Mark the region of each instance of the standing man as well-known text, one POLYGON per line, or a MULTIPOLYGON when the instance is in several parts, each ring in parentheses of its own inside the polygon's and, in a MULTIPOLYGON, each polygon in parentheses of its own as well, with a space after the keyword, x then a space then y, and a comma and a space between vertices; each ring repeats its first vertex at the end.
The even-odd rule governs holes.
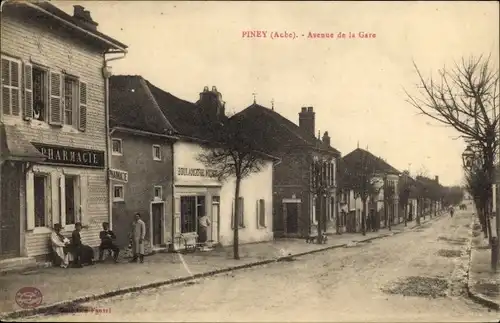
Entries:
POLYGON ((198 221, 199 223, 199 235, 198 239, 199 243, 203 244, 204 245, 206 243, 208 235, 208 230, 210 225, 211 225, 209 217, 205 214, 204 215, 200 217, 198 221))
POLYGON ((145 251, 144 244, 144 240, 146 231, 145 224, 141 217, 140 213, 136 213, 134 220, 132 224, 132 229, 130 235, 132 242, 132 246, 133 258, 130 262, 137 262, 139 257, 140 263, 144 263, 144 255, 145 251))

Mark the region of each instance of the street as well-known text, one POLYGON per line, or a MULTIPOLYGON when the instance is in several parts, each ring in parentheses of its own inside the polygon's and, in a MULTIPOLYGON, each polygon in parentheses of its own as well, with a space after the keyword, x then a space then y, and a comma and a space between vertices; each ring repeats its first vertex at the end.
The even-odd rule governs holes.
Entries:
POLYGON ((471 219, 470 211, 457 211, 453 219, 446 214, 416 230, 369 242, 302 257, 290 262, 281 262, 204 279, 191 284, 178 284, 84 304, 82 308, 96 308, 102 313, 72 313, 54 316, 27 317, 24 321, 387 321, 498 321, 499 315, 467 299, 464 289, 466 265, 459 256, 460 251, 464 252, 471 219))

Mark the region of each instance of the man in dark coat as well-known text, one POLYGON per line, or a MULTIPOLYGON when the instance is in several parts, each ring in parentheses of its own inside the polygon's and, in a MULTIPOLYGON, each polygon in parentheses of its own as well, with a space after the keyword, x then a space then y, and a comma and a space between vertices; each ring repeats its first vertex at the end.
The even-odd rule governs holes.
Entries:
POLYGON ((116 240, 116 236, 112 230, 109 230, 109 223, 104 221, 102 225, 104 230, 100 232, 100 237, 101 243, 99 247, 99 261, 103 261, 103 255, 105 250, 112 250, 113 254, 113 258, 116 263, 118 258, 119 252, 119 248, 115 245, 114 241, 116 240))
POLYGON ((92 247, 89 246, 82 243, 80 233, 82 226, 80 222, 76 222, 75 225, 75 229, 72 234, 72 246, 74 257, 74 265, 80 269, 84 263, 90 265, 94 264, 94 253, 92 247))

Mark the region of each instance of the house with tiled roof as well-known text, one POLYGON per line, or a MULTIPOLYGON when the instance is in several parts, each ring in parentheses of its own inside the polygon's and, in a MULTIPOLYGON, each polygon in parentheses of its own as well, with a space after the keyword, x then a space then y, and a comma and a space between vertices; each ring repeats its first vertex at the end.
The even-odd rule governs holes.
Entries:
POLYGON ((163 114, 145 79, 140 76, 118 76, 110 77, 110 116, 111 168, 109 174, 111 183, 112 203, 112 227, 117 236, 117 243, 124 248, 128 243, 128 231, 136 213, 140 213, 142 218, 146 225, 146 240, 154 249, 166 248, 172 240, 171 234, 173 171, 173 145, 177 138, 173 135, 175 130, 163 114))
POLYGON ((280 158, 280 163, 274 166, 273 193, 273 228, 275 236, 300 237, 308 236, 316 231, 321 216, 324 224, 323 231, 335 231, 336 205, 336 165, 341 153, 331 146, 329 135, 326 131, 322 137, 316 137, 315 120, 315 113, 313 107, 303 107, 299 113, 299 121, 298 125, 287 119, 275 111, 255 103, 233 116, 245 123, 247 133, 252 133, 255 143, 264 151, 280 158), (327 186, 327 193, 320 196, 316 193, 313 176, 319 161, 321 166, 320 171, 327 186))
POLYGON ((119 189, 115 191, 116 200, 117 218, 127 213, 123 225, 127 224, 134 212, 140 210, 145 214, 153 246, 160 247, 166 246, 172 250, 181 249, 196 242, 200 234, 199 217, 207 215, 211 224, 207 233, 207 240, 213 244, 231 245, 233 241, 233 229, 236 222, 239 226, 239 243, 246 243, 272 240, 273 236, 270 224, 272 220, 272 184, 273 158, 269 157, 261 171, 245 178, 241 184, 240 203, 243 207, 239 215, 234 216, 234 177, 222 180, 215 176, 215 171, 201 162, 198 157, 204 152, 205 144, 216 140, 213 129, 207 126, 215 122, 224 123, 228 121, 221 93, 214 87, 210 90, 207 86, 200 94, 200 99, 194 103, 179 98, 161 89, 139 76, 117 76, 112 78, 111 98, 114 106, 111 121, 113 131, 113 150, 121 149, 122 153, 114 152, 117 168, 128 173, 128 183, 120 184, 125 195, 121 197, 119 189), (156 216, 154 208, 158 205, 165 205, 160 216, 156 216), (161 152, 157 157, 155 150, 159 145, 161 152))
POLYGON ((2 3, 1 43, 0 140, 0 259, 24 257, 41 261, 52 260, 49 239, 54 224, 62 224, 62 235, 70 236, 76 222, 82 222, 81 236, 84 243, 94 247, 100 245, 99 234, 102 222, 109 221, 110 206, 107 172, 109 165, 107 150, 107 111, 106 82, 110 72, 108 62, 111 52, 117 59, 127 54, 127 46, 98 30, 98 24, 82 6, 76 5, 72 16, 46 1, 10 1, 2 3))
POLYGON ((357 148, 342 158, 342 165, 340 172, 343 195, 342 201, 343 201, 342 209, 346 218, 346 231, 351 232, 360 232, 362 228, 362 212, 365 212, 366 226, 367 230, 376 230, 387 225, 399 223, 400 219, 399 212, 398 184, 400 172, 381 158, 364 149, 357 148), (364 207, 358 189, 360 180, 366 182, 370 181, 370 186, 373 190, 367 200, 364 207))

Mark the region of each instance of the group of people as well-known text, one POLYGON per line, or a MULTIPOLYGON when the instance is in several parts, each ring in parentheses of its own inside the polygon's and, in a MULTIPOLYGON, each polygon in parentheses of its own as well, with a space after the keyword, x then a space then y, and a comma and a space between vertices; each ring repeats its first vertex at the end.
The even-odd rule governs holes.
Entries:
MULTIPOLYGON (((71 236, 71 240, 66 237, 61 233, 62 227, 59 223, 54 224, 53 231, 51 235, 51 244, 55 256, 54 263, 62 268, 68 268, 72 257, 73 266, 80 269, 84 265, 94 265, 94 252, 93 248, 83 243, 80 234, 82 227, 81 223, 77 222, 71 236)), ((144 222, 141 218, 140 214, 136 213, 132 224, 132 228, 129 235, 133 256, 131 262, 136 262, 139 260, 143 264, 145 251, 144 244, 144 240, 146 231, 144 222)), ((108 250, 112 252, 114 261, 117 262, 120 249, 115 243, 116 237, 115 233, 109 229, 109 223, 105 222, 101 224, 103 229, 100 233, 99 261, 103 261, 104 252, 108 250)))

